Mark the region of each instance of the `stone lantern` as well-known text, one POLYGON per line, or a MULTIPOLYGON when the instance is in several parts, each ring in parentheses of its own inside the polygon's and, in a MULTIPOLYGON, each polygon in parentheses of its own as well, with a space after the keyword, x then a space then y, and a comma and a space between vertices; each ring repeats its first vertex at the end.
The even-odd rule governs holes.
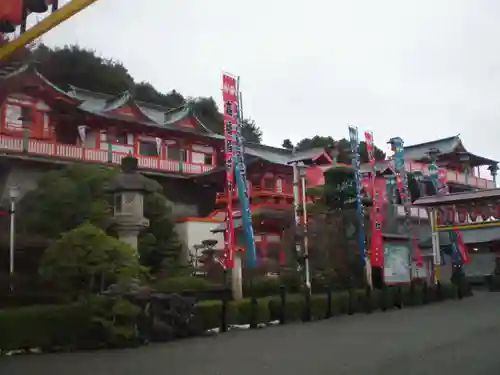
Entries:
POLYGON ((144 217, 143 208, 144 195, 155 190, 156 182, 145 177, 137 171, 137 159, 131 156, 123 157, 121 166, 122 172, 116 178, 112 180, 106 190, 113 193, 114 216, 116 221, 119 239, 127 244, 136 250, 138 247, 138 233, 149 226, 149 220, 144 217))

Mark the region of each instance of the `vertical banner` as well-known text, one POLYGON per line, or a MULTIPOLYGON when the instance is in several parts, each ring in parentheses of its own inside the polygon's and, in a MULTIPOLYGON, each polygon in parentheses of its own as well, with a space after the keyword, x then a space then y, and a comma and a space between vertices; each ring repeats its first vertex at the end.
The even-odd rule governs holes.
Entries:
MULTIPOLYGON (((447 173, 446 169, 438 168, 436 160, 432 160, 432 161, 428 168, 429 168, 430 178, 435 189, 437 195, 448 194, 449 190, 447 184, 447 173)), ((464 264, 468 264, 470 260, 468 252, 462 237, 462 233, 459 231, 449 231, 449 238, 452 249, 456 260, 460 261, 464 264)), ((435 254, 434 261, 439 260, 434 264, 439 265, 441 260, 435 259, 441 254, 435 254)))
POLYGON ((162 147, 162 139, 158 137, 155 138, 156 144, 156 148, 159 159, 160 158, 162 157, 162 151, 161 153, 162 147))
POLYGON ((239 90, 239 78, 237 84, 237 96, 238 100, 237 111, 237 124, 235 133, 233 135, 235 139, 235 175, 241 207, 242 222, 247 244, 246 249, 246 257, 247 265, 253 268, 257 266, 257 258, 255 241, 249 197, 244 151, 243 138, 241 133, 242 111, 241 94, 239 90))
POLYGON ((86 125, 79 125, 78 128, 78 132, 83 146, 85 145, 86 137, 86 125))
POLYGON ((237 84, 235 78, 223 73, 223 85, 222 89, 223 93, 224 111, 224 125, 225 147, 226 186, 226 191, 228 199, 227 204, 225 242, 225 264, 226 268, 230 269, 234 268, 234 243, 235 245, 234 220, 232 202, 234 187, 234 168, 233 131, 237 123, 237 84))
POLYGON ((372 203, 371 226, 372 224, 371 239, 371 252, 370 259, 372 267, 383 267, 384 263, 384 252, 383 245, 382 226, 381 199, 382 192, 378 191, 376 184, 376 177, 373 133, 369 132, 365 132, 364 134, 370 168, 370 184, 372 203))
POLYGON ((366 259, 365 233, 364 232, 364 211, 361 199, 361 180, 360 165, 359 142, 359 135, 357 127, 353 127, 349 126, 349 132, 350 148, 352 155, 352 164, 354 168, 354 176, 356 191, 356 202, 359 219, 360 220, 358 233, 359 237, 359 245, 360 253, 364 267, 365 266, 370 263, 366 259))
MULTIPOLYGON (((391 139, 394 153, 394 160, 396 176, 396 185, 399 191, 405 214, 405 223, 407 227, 410 238, 410 242, 415 250, 417 267, 422 267, 423 263, 422 262, 421 254, 417 238, 413 234, 411 222, 411 198, 408 187, 408 176, 406 172, 404 160, 404 147, 403 140, 398 137, 391 139)), ((410 266, 413 260, 410 259, 410 266)))

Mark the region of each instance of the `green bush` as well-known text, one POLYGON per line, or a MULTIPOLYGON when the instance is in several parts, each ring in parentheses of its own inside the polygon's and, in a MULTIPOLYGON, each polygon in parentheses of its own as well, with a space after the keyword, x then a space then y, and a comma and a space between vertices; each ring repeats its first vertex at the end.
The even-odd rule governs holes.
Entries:
POLYGON ((67 348, 71 349, 77 347, 79 340, 86 336, 91 324, 91 315, 88 309, 80 304, 73 305, 57 305, 35 306, 11 309, 0 310, 0 349, 5 350, 37 348, 41 348, 45 350, 67 348))
POLYGON ((394 308, 395 306, 395 293, 393 288, 390 288, 386 287, 380 291, 379 299, 380 303, 380 308, 384 310, 389 310, 394 308))
POLYGON ((222 288, 222 286, 211 282, 205 279, 200 277, 188 276, 181 276, 179 277, 173 277, 160 280, 154 285, 155 290, 159 292, 167 294, 187 292, 200 292, 209 290, 213 290, 222 288))
POLYGON ((458 290, 457 286, 451 283, 442 283, 441 286, 443 297, 446 299, 457 299, 458 297, 458 290))
POLYGON ((332 315, 336 315, 347 314, 349 311, 349 292, 345 291, 341 291, 343 292, 338 292, 332 293, 332 315))
POLYGON ((120 298, 108 298, 100 296, 95 296, 92 298, 88 299, 86 305, 91 312, 92 332, 89 338, 96 347, 127 347, 136 345, 138 342, 138 332, 136 328, 137 319, 141 311, 140 307, 127 300, 120 298))
MULTIPOLYGON (((233 319, 234 324, 238 324, 242 325, 251 323, 252 306, 251 299, 247 298, 242 300, 236 301, 231 302, 231 308, 234 312, 234 319, 233 319)), ((265 298, 255 300, 257 301, 255 308, 255 323, 259 324, 263 323, 267 324, 270 320, 269 299, 265 298)))
POLYGON ((415 306, 422 305, 423 303, 423 288, 421 285, 415 284, 411 286, 406 286, 406 285, 402 287, 402 293, 403 305, 406 306, 415 306))
MULTIPOLYGON (((303 295, 297 294, 288 294, 286 297, 285 309, 284 313, 286 322, 298 321, 302 321, 305 305, 305 301, 303 295)), ((278 319, 281 315, 281 299, 278 297, 272 297, 269 301, 269 307, 272 321, 278 319)))
POLYGON ((251 297, 252 293, 257 298, 271 296, 280 294, 280 288, 281 282, 279 278, 274 278, 262 276, 263 277, 254 277, 251 285, 248 277, 243 286, 243 293, 245 297, 251 297))
POLYGON ((196 316, 204 330, 221 327, 222 301, 202 301, 196 304, 195 312, 196 316))
POLYGON ((328 308, 328 298, 326 294, 315 294, 311 296, 311 320, 318 320, 325 319, 327 314, 328 308))

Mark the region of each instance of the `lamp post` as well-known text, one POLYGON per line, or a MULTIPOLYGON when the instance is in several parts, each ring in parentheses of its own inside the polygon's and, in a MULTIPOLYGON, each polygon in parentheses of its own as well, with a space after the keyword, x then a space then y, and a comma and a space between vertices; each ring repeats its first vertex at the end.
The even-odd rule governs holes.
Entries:
POLYGON ((9 212, 10 216, 10 220, 9 243, 9 272, 10 276, 14 276, 15 264, 14 254, 15 246, 15 216, 16 202, 20 194, 20 189, 16 186, 9 186, 8 191, 10 202, 10 208, 9 212))
POLYGON ((494 163, 488 167, 488 169, 490 172, 493 179, 494 188, 497 188, 496 178, 497 174, 499 168, 497 163, 494 163))
POLYGON ((301 165, 298 171, 299 176, 300 176, 302 192, 303 225, 304 243, 304 255, 305 277, 305 282, 307 291, 310 295, 311 291, 310 270, 309 258, 308 239, 308 220, 307 213, 306 190, 306 169, 305 165, 301 165))
MULTIPOLYGON (((440 284, 440 275, 441 255, 440 248, 439 233, 437 229, 437 213, 436 209, 432 208, 429 211, 429 217, 432 231, 431 236, 433 257, 434 269, 434 273, 433 278, 436 285, 440 284)), ((439 182, 438 168, 437 163, 437 158, 441 151, 435 148, 431 148, 427 153, 430 160, 429 170, 430 176, 431 181, 435 189, 436 195, 438 195, 440 191, 439 182)))
POLYGON ((469 178, 470 168, 470 154, 469 154, 466 152, 460 152, 458 153, 457 153, 459 157, 459 161, 463 164, 465 175, 465 184, 468 185, 469 185, 470 177, 469 178))

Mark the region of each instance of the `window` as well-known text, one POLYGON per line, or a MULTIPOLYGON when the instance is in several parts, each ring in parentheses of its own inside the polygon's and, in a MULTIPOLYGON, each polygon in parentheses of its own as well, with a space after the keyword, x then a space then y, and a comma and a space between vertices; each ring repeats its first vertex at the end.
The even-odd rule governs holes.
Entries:
POLYGON ((23 107, 25 106, 21 107, 21 116, 20 120, 21 120, 24 126, 28 126, 34 123, 34 112, 32 108, 30 107, 23 107))
POLYGON ((107 141, 111 143, 121 144, 125 144, 124 145, 128 144, 127 139, 127 133, 123 131, 119 130, 113 130, 109 129, 107 133, 107 141))
POLYGON ((186 150, 175 147, 173 147, 169 146, 167 149, 167 159, 176 160, 181 160, 186 161, 187 159, 187 154, 186 150))
POLYGON ((158 151, 157 144, 152 142, 144 141, 140 141, 139 146, 139 151, 140 155, 147 156, 157 157, 159 156, 158 151))
POLYGON ((281 193, 283 192, 283 179, 279 178, 276 181, 276 192, 281 193))
POLYGON ((212 154, 204 154, 204 164, 208 165, 212 165, 212 159, 213 161, 212 154))
POLYGON ((211 165, 212 163, 212 154, 203 153, 199 152, 194 152, 194 150, 191 154, 191 159, 192 163, 197 164, 206 164, 211 165))
POLYGON ((5 118, 6 128, 9 130, 17 130, 21 131, 24 127, 30 127, 34 122, 34 112, 32 107, 9 104, 6 104, 5 109, 5 118))
POLYGON ((263 181, 263 189, 267 191, 274 191, 274 180, 271 178, 265 178, 263 181))

